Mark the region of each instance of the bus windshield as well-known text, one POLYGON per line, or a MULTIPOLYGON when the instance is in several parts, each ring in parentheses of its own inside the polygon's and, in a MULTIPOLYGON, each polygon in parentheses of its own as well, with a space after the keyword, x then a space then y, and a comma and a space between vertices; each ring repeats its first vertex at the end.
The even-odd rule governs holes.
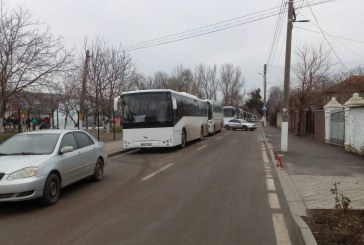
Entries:
POLYGON ((234 117, 235 115, 235 108, 231 107, 227 108, 223 108, 223 111, 224 117, 234 117))
POLYGON ((155 92, 157 93, 134 93, 122 95, 121 100, 122 106, 122 122, 123 128, 128 128, 163 127, 172 126, 172 105, 170 97, 170 94, 165 92, 161 93, 155 92))

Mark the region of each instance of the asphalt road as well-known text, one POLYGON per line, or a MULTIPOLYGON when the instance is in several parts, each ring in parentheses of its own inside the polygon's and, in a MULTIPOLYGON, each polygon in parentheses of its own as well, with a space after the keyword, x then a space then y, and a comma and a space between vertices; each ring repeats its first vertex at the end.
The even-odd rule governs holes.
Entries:
POLYGON ((96 183, 86 180, 62 190, 61 200, 56 205, 48 207, 41 206, 36 202, 10 203, 0 203, 0 244, 150 244, 184 244, 297 244, 286 205, 274 172, 270 170, 270 163, 264 163, 263 148, 259 131, 235 131, 225 131, 201 141, 190 143, 185 149, 133 151, 110 158, 105 173, 105 180, 96 183))

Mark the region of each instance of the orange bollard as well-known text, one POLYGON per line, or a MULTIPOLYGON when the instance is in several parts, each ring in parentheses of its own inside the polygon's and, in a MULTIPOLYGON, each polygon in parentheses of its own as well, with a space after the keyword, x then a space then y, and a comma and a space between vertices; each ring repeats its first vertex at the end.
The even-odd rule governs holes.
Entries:
POLYGON ((283 167, 283 162, 281 156, 282 155, 278 153, 277 155, 277 159, 276 166, 277 167, 283 168, 284 166, 283 167))

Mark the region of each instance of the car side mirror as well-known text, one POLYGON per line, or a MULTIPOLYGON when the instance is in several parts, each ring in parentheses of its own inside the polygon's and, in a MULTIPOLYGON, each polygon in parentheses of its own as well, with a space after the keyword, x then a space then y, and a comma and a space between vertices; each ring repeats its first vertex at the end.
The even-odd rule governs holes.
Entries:
POLYGON ((59 151, 60 155, 70 152, 72 152, 74 150, 73 146, 67 146, 63 147, 61 150, 60 148, 60 153, 59 151))

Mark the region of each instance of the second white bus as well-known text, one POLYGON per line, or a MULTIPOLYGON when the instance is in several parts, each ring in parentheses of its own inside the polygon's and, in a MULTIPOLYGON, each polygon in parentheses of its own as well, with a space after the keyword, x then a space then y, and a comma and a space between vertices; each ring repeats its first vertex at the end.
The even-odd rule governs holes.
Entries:
POLYGON ((214 101, 210 100, 206 100, 208 109, 208 132, 213 135, 217 132, 221 132, 221 131, 223 127, 223 113, 222 106, 218 104, 214 101))

